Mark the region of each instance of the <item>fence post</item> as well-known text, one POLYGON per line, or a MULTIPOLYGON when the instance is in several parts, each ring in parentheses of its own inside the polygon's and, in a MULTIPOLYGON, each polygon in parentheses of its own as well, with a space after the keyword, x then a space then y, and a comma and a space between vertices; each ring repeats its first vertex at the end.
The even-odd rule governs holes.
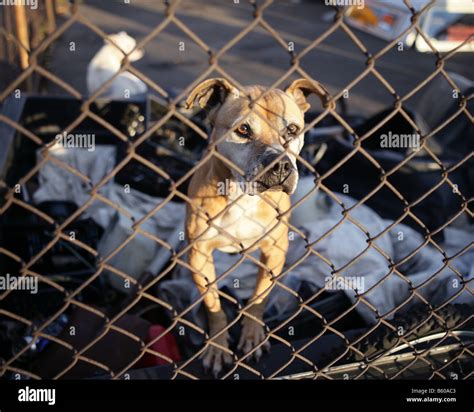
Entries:
POLYGON ((28 30, 26 14, 25 6, 19 4, 15 4, 14 9, 17 38, 19 42, 19 47, 20 67, 24 70, 28 67, 29 63, 29 53, 30 49, 29 45, 28 30))
POLYGON ((5 31, 4 42, 5 40, 5 60, 9 63, 13 65, 15 62, 15 57, 14 48, 12 44, 12 39, 14 39, 13 31, 12 16, 10 7, 4 7, 2 11, 3 22, 5 31))
POLYGON ((47 33, 49 34, 53 33, 56 29, 55 9, 54 7, 53 0, 45 0, 46 17, 47 21, 47 33))

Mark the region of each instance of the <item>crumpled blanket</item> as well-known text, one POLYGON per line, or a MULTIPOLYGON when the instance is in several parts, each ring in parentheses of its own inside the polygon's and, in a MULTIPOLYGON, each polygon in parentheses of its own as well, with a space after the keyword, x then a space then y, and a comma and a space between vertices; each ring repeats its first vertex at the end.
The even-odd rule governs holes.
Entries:
MULTIPOLYGON (((291 222, 304 233, 310 244, 320 239, 311 247, 332 264, 336 270, 343 268, 338 274, 345 279, 358 279, 356 286, 363 297, 355 308, 369 325, 376 321, 376 312, 383 315, 407 300, 406 309, 420 300, 416 298, 409 300, 413 289, 434 306, 457 294, 456 302, 473 302, 472 288, 462 291, 461 275, 464 283, 472 282, 474 275, 474 251, 472 247, 472 226, 450 226, 445 229, 445 240, 441 246, 449 260, 449 266, 444 262, 445 256, 431 244, 423 245, 415 255, 398 266, 399 273, 390 272, 388 259, 398 263, 423 244, 424 240, 420 234, 404 224, 397 224, 368 247, 366 232, 373 238, 394 222, 383 219, 370 208, 362 204, 350 211, 349 216, 362 227, 346 219, 331 231, 343 218, 341 206, 331 197, 319 191, 293 210, 291 222)), ((111 180, 98 192, 124 209, 128 217, 98 199, 92 202, 85 213, 106 230, 98 248, 104 257, 127 239, 133 232, 134 223, 163 201, 132 189, 126 190, 111 180)), ((36 203, 48 200, 70 200, 80 206, 90 198, 89 187, 78 177, 52 163, 47 163, 39 172, 40 186, 33 197, 36 203)), ((93 153, 80 149, 56 149, 52 154, 89 177, 92 184, 96 184, 113 169, 115 162, 115 148, 107 146, 97 146, 93 153)), ((282 284, 296 292, 304 283, 314 294, 323 287, 329 292, 337 289, 331 281, 332 268, 318 255, 312 253, 278 280, 282 284)), ((163 248, 147 236, 136 234, 134 238, 107 263, 133 277, 138 277, 163 248)), ((187 268, 176 266, 171 279, 160 281, 158 290, 159 296, 170 303, 179 314, 200 297, 187 268)), ((183 226, 185 206, 180 203, 170 202, 140 225, 142 229, 178 247, 186 245, 182 239, 171 239, 177 235, 176 228, 183 226)), ((218 286, 243 302, 251 296, 255 285, 257 269, 247 258, 228 275, 218 280, 218 286)), ((284 320, 299 307, 297 298, 277 284, 269 295, 264 318, 284 320)), ((296 232, 290 239, 285 268, 289 268, 307 252, 306 243, 296 232)), ((240 258, 239 254, 228 254, 216 251, 214 257, 217 275, 222 274, 240 258)), ((187 317, 197 325, 204 328, 207 320, 201 303, 188 312, 187 317)), ((302 178, 293 199, 293 204, 314 187, 313 178, 302 178)), ((109 279, 113 286, 123 290, 123 279, 114 274, 109 274, 109 279)), ((346 209, 357 202, 348 196, 336 193, 346 209)), ((357 301, 355 290, 342 284, 345 295, 353 302, 357 301)), ((201 334, 194 333, 191 340, 198 345, 203 339, 201 334)))
MULTIPOLYGON (((74 174, 52 162, 46 163, 39 171, 39 188, 33 195, 33 199, 36 204, 49 200, 71 201, 80 207, 90 199, 90 189, 111 172, 116 162, 116 147, 106 145, 97 145, 93 152, 80 148, 64 148, 55 144, 50 154, 90 178, 90 184, 74 174)), ((99 194, 121 208, 121 212, 100 200, 94 200, 84 212, 83 217, 92 219, 105 230, 98 247, 99 254, 104 258, 124 243, 135 232, 132 225, 160 204, 163 199, 150 196, 132 188, 127 188, 114 182, 112 178, 99 190, 99 194)), ((108 265, 136 279, 146 270, 163 248, 150 237, 137 233, 120 251, 107 261, 108 265)), ((172 247, 184 239, 171 239, 171 236, 176 236, 176 228, 183 225, 184 204, 171 202, 164 205, 161 209, 139 225, 140 229, 150 234, 172 242, 172 247)), ((111 271, 104 271, 112 286, 126 293, 131 290, 130 283, 111 271)), ((41 151, 36 155, 41 157, 41 151)))
MULTIPOLYGON (((363 300, 355 308, 368 324, 375 324, 377 312, 382 316, 407 300, 406 309, 420 301, 417 297, 410 300, 411 286, 432 305, 440 304, 462 290, 461 280, 454 270, 444 264, 444 255, 431 245, 425 245, 412 257, 398 267, 399 274, 390 272, 388 258, 398 263, 423 244, 424 238, 407 225, 397 224, 373 243, 378 247, 368 247, 367 237, 363 230, 347 219, 334 230, 330 231, 343 218, 341 206, 325 193, 319 192, 294 209, 291 222, 305 233, 309 243, 319 240, 312 248, 332 263, 335 269, 345 268, 338 274, 344 277, 359 279, 357 286, 363 285, 363 300), (352 265, 344 266, 360 255, 352 265)), ((321 257, 311 254, 279 280, 282 284, 297 292, 304 282, 315 293, 323 287, 330 293, 336 282, 331 283, 331 268, 321 257)), ((161 283, 159 287, 161 297, 170 302, 179 313, 200 297, 187 269, 181 268, 175 272, 175 278, 161 283)), ((250 297, 255 286, 257 267, 247 259, 225 277, 217 282, 219 287, 243 302, 250 297)), ((295 296, 277 284, 270 293, 266 307, 265 318, 284 320, 297 310, 299 302, 295 296)), ((362 204, 353 209, 349 214, 352 219, 362 225, 372 238, 394 222, 382 218, 370 208, 362 204)), ((472 242, 472 226, 465 230, 449 227, 445 229, 446 240, 441 246, 449 258, 454 256, 472 242)), ((450 260, 449 264, 462 276, 465 282, 472 281, 474 274, 474 252, 472 248, 450 260)), ((290 242, 284 271, 306 253, 306 242, 296 233, 290 242)), ((215 252, 214 257, 217 276, 227 271, 241 256, 215 252)), ((204 329, 206 323, 205 311, 200 303, 188 313, 187 318, 204 329)), ((313 179, 303 178, 292 204, 313 188, 313 179)), ((461 292, 455 301, 473 303, 472 289, 461 292)), ((336 193, 346 209, 357 202, 348 196, 336 193)), ((342 289, 351 302, 356 303, 356 292, 350 287, 342 289)), ((192 333, 191 340, 196 346, 203 342, 202 334, 192 333)))

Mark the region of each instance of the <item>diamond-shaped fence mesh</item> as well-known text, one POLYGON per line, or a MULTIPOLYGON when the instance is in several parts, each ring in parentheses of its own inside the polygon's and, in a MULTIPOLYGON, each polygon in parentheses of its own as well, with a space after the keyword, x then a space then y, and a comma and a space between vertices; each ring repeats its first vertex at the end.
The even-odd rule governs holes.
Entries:
MULTIPOLYGON (((81 14, 81 2, 73 2, 65 15, 57 16, 59 2, 44 0, 34 12, 23 6, 2 7, 2 62, 18 70, 12 80, 6 70, 0 95, 2 142, 1 202, 2 236, 0 247, 3 277, 38 279, 38 294, 5 287, 0 296, 1 336, 1 376, 44 379, 40 354, 61 352, 60 366, 46 377, 63 379, 80 366, 95 371, 89 374, 122 379, 150 358, 168 370, 170 378, 202 378, 198 365, 210 350, 221 351, 231 360, 218 376, 233 379, 243 375, 264 378, 399 378, 418 367, 427 369, 429 378, 472 377, 472 348, 465 336, 472 338, 472 306, 453 304, 456 299, 473 295, 468 270, 455 262, 472 251, 472 236, 456 253, 446 251, 440 235, 458 219, 472 220, 472 200, 459 184, 458 175, 472 172, 472 151, 447 163, 429 142, 460 119, 472 123, 469 103, 473 94, 466 95, 444 65, 463 45, 472 42, 472 35, 450 53, 439 53, 419 23, 434 1, 418 10, 407 0, 402 3, 411 14, 411 25, 372 55, 356 31, 347 22, 347 9, 336 9, 331 26, 298 52, 288 47, 289 42, 265 19, 273 1, 251 2, 254 14, 248 25, 215 51, 179 18, 180 1, 164 2, 164 18, 136 44, 135 50, 144 49, 152 40, 159 40, 169 26, 177 27, 202 50, 206 68, 179 93, 169 94, 165 78, 149 78, 132 65, 132 50, 123 60, 119 69, 88 97, 48 69, 48 55, 55 42, 77 22, 104 39, 109 35, 81 14), (290 205, 264 192, 231 196, 222 208, 216 199, 201 200, 189 187, 203 184, 199 177, 189 184, 190 178, 217 163, 232 176, 245 176, 245 171, 218 148, 251 118, 270 134, 281 133, 262 107, 271 107, 275 89, 284 89, 295 77, 309 80, 305 87, 319 94, 322 110, 297 132, 309 134, 328 125, 351 137, 344 153, 323 170, 318 167, 327 145, 323 143, 311 157, 295 149, 291 137, 282 143, 275 158, 251 177, 250 183, 258 182, 287 156, 294 157, 300 171, 300 182, 312 182, 290 205), (255 28, 264 29, 288 55, 288 70, 266 89, 246 89, 220 65, 222 58, 255 28), (342 31, 366 59, 364 69, 341 90, 331 94, 301 66, 306 56, 337 31, 342 31), (228 80, 248 109, 225 131, 209 136, 200 111, 185 110, 182 105, 195 87, 212 76, 228 80), (380 59, 398 45, 408 33, 417 33, 430 48, 435 61, 432 73, 405 95, 399 95, 377 66, 380 59), (101 103, 100 96, 124 73, 131 73, 155 95, 150 101, 154 118, 140 127, 140 103, 128 108, 129 123, 125 126, 111 120, 108 103, 101 103), (354 127, 341 108, 347 93, 370 75, 392 96, 393 107, 365 128, 354 127), (74 117, 66 107, 55 105, 59 126, 50 131, 35 126, 34 112, 20 118, 8 110, 24 100, 24 90, 40 90, 45 79, 78 102, 74 117), (104 171, 99 177, 89 175, 78 159, 70 161, 51 136, 100 128, 108 137, 107 146, 117 146, 117 161, 110 166, 106 151, 91 162, 104 171), (456 94, 456 108, 426 131, 406 108, 406 102, 437 78, 442 78, 456 94), (418 148, 384 163, 368 143, 395 118, 403 120, 420 139, 418 148), (186 155, 179 149, 207 144, 203 157, 175 176, 168 163, 152 160, 143 147, 166 130, 175 132, 161 137, 171 143, 165 154, 179 165, 186 155), (394 178, 414 167, 421 155, 437 179, 418 196, 407 199, 394 178), (371 167, 373 183, 353 201, 329 184, 337 173, 358 174, 353 165, 371 167), (442 187, 457 210, 434 227, 419 216, 425 211, 428 198, 442 187), (362 218, 367 204, 382 191, 388 202, 400 203, 400 214, 378 226, 362 218), (84 195, 58 210, 37 201, 43 184, 56 185, 58 191, 80 185, 84 195), (224 339, 247 318, 262 326, 265 334, 243 351, 224 339), (249 218, 236 211, 257 201, 274 214, 273 224, 264 223, 264 230, 245 239, 255 214, 249 218), (235 274, 247 264, 260 274, 261 288, 253 295, 243 297, 231 289, 242 287, 235 274), (166 196, 141 198, 133 188, 140 176, 155 176, 157 185, 166 185, 166 196), (209 301, 225 309, 227 321, 211 334, 203 310, 209 301), (325 285, 305 290, 288 280, 301 268, 325 279, 325 285), (120 365, 109 365, 95 350, 105 344, 112 348, 133 346, 120 365), (153 336, 143 331, 143 326, 131 327, 133 317, 156 312, 162 326, 153 336), (233 260, 223 269, 208 242, 211 235, 231 248, 233 260), (409 276, 419 270, 409 266, 427 251, 438 260, 422 279, 409 276), (398 257, 388 239, 402 242, 406 236, 404 223, 421 241, 398 257), (282 308, 291 301, 290 310, 256 315, 261 299, 277 295, 282 308), (105 248, 89 240, 86 231, 98 229, 83 218, 92 216, 95 221, 106 221, 97 237, 113 239, 105 248), (270 341, 276 354, 271 368, 262 369, 254 359, 270 341), (331 285, 339 285, 347 302, 330 313, 331 285), (307 204, 314 208, 303 217, 319 229, 311 233, 292 218, 307 204), (330 221, 314 212, 315 196, 338 213, 330 221), (172 337, 180 343, 180 359, 162 349, 172 337), (19 237, 21 228, 8 225, 21 215, 30 229, 28 237, 19 237), (200 289, 187 290, 177 281, 191 274, 200 289), (160 220, 173 235, 161 239, 153 229, 160 220), (45 169, 58 171, 62 182, 48 181, 45 169), (51 273, 48 268, 59 263, 71 271, 51 273), (126 230, 114 233, 111 223, 126 222, 126 230), (392 290, 393 300, 377 293, 383 286, 392 290), (311 348, 325 347, 324 357, 315 358, 311 348), (110 196, 113 183, 121 187, 122 195, 110 196), (124 200, 133 190, 136 196, 133 207, 124 200), (189 143, 181 130, 193 135, 200 142, 189 143), (74 265, 81 260, 88 269, 81 273, 74 265), (307 325, 303 337, 297 333, 303 322, 307 325), (432 301, 434 287, 443 297, 432 301), (109 220, 96 211, 106 207, 109 220), (12 247, 12 239, 24 242, 21 247, 12 247), (459 372, 450 368, 467 360, 459 372), (358 332, 347 333, 353 320, 358 332), (436 353, 450 354, 440 363, 436 353), (203 226, 202 232, 189 228, 192 224, 203 226), (371 282, 371 271, 379 271, 376 280, 371 282), (262 246, 262 259, 253 252, 262 246), (84 324, 97 326, 86 333, 84 324), (384 272, 376 265, 383 259, 384 272), (338 341, 327 344, 329 335, 338 341), (133 175, 131 165, 141 171, 133 175), (185 303, 176 305, 178 295, 185 303), (184 207, 189 211, 185 224, 184 207), (106 291, 121 289, 109 296, 106 291), (74 320, 81 311, 82 321, 74 320), (299 249, 290 246, 298 240, 299 249), (142 207, 151 200, 153 207, 142 207)), ((415 185, 416 175, 428 172, 420 168, 411 175, 415 185)), ((466 134, 464 143, 467 148, 473 136, 466 134)), ((197 99, 207 97, 209 87, 197 99)))

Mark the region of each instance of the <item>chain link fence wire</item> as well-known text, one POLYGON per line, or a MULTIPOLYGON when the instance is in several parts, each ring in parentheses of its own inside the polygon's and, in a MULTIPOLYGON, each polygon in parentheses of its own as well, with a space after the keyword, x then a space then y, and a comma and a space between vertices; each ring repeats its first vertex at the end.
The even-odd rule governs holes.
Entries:
MULTIPOLYGON (((274 89, 283 88, 294 78, 304 78, 318 84, 301 66, 303 59, 334 32, 343 31, 366 59, 365 69, 340 91, 321 97, 322 111, 305 125, 305 132, 309 132, 330 117, 354 138, 350 151, 328 170, 320 174, 317 166, 295 152, 300 167, 306 168, 314 178, 314 189, 287 210, 277 210, 279 221, 287 225, 290 233, 306 241, 305 253, 277 275, 252 255, 248 248, 241 247, 237 263, 218 276, 220 282, 245 260, 272 274, 273 288, 280 288, 298 300, 298 309, 275 327, 266 327, 266 338, 249 352, 244 354, 231 350, 232 364, 220 377, 234 379, 238 369, 260 378, 316 379, 359 378, 369 375, 393 379, 400 377, 416 363, 429 367, 431 378, 451 379, 448 367, 463 357, 472 360, 472 349, 458 332, 473 319, 470 311, 457 325, 451 312, 452 302, 463 293, 472 294, 472 285, 452 262, 472 249, 472 242, 453 256, 444 251, 436 237, 460 216, 472 217, 472 199, 463 194, 452 176, 454 172, 472 162, 472 152, 447 167, 427 142, 457 119, 464 117, 472 124, 473 117, 467 106, 473 95, 465 95, 446 69, 446 63, 462 45, 445 54, 438 52, 420 26, 420 18, 434 5, 434 0, 418 10, 407 0, 402 2, 411 15, 410 26, 373 55, 347 22, 345 9, 336 9, 333 24, 301 51, 289 50, 288 43, 266 19, 266 13, 274 1, 251 1, 253 17, 248 25, 218 50, 214 50, 178 17, 181 1, 165 1, 165 18, 135 46, 142 50, 150 41, 158 38, 170 24, 176 26, 209 56, 206 69, 175 97, 167 92, 167 87, 137 70, 126 56, 119 71, 90 96, 85 96, 49 70, 43 56, 74 23, 80 23, 105 40, 107 34, 81 14, 81 2, 73 1, 61 19, 57 18, 57 2, 42 1, 38 12, 27 11, 25 6, 1 7, 3 25, 0 31, 4 62, 19 68, 17 77, 8 82, 0 93, 0 104, 4 104, 16 93, 36 86, 30 81, 36 76, 43 78, 60 88, 68 95, 80 100, 80 114, 60 132, 73 131, 85 120, 92 120, 126 146, 126 153, 106 177, 93 184, 90 177, 50 154, 55 141, 45 141, 4 111, 0 115, 3 131, 14 130, 18 139, 34 145, 41 152, 35 165, 24 172, 15 183, 8 182, 4 171, 0 183, 3 196, 0 212, 3 217, 14 208, 18 208, 53 228, 50 239, 27 260, 2 245, 0 249, 2 260, 15 262, 19 268, 18 276, 38 278, 39 283, 61 294, 62 302, 48 318, 40 322, 24 317, 7 303, 10 295, 26 292, 11 290, 1 291, 0 319, 29 330, 29 339, 20 341, 9 355, 1 355, 0 375, 41 380, 41 375, 20 361, 42 340, 53 342, 71 354, 66 366, 52 377, 59 380, 80 363, 88 364, 113 379, 122 379, 146 356, 156 357, 172 369, 171 378, 201 378, 189 366, 199 359, 208 345, 218 345, 209 337, 207 327, 190 322, 187 315, 201 305, 206 293, 218 293, 222 302, 236 306, 237 314, 220 333, 225 333, 249 313, 252 302, 241 305, 229 294, 216 288, 216 281, 208 283, 206 292, 181 312, 152 291, 179 267, 190 268, 186 256, 198 238, 180 249, 143 229, 143 224, 175 198, 187 203, 192 202, 182 185, 210 158, 218 158, 231 169, 243 174, 241 170, 216 150, 217 141, 210 142, 203 158, 175 181, 166 170, 140 154, 139 147, 170 121, 179 122, 207 141, 208 131, 181 110, 184 101, 196 85, 217 74, 242 90, 243 86, 220 66, 220 59, 256 27, 263 29, 288 53, 289 69, 259 96, 248 102, 252 109, 274 89), (304 298, 282 281, 311 255, 325 262, 329 277, 346 281, 342 273, 373 249, 386 258, 387 273, 379 282, 363 292, 357 291, 348 308, 329 320, 312 305, 326 293, 324 289, 304 298), (403 160, 390 170, 384 169, 364 143, 396 115, 402 117, 421 138, 421 150, 436 164, 440 181, 416 199, 408 201, 390 179, 417 156, 417 151, 408 152, 403 160), (166 112, 133 139, 92 109, 99 96, 125 71, 132 73, 165 101, 166 112), (22 190, 49 163, 69 172, 90 187, 88 200, 58 222, 24 196, 22 190), (120 205, 103 196, 99 191, 131 162, 137 162, 169 183, 169 195, 137 221, 120 205), (399 95, 378 69, 377 62, 411 32, 415 32, 430 46, 435 60, 432 73, 405 95, 399 95), (112 251, 102 256, 95 247, 71 236, 69 228, 97 200, 132 219, 131 234, 112 251), (345 95, 367 76, 374 76, 393 98, 393 108, 360 135, 342 115, 338 107, 345 95), (424 133, 406 109, 405 102, 438 76, 442 76, 458 95, 456 110, 428 133, 424 133), (34 266, 60 244, 68 245, 93 257, 95 262, 91 275, 74 289, 66 289, 59 278, 36 272, 34 266), (151 240, 170 254, 169 262, 145 281, 114 267, 109 261, 139 235, 151 240), (349 208, 325 182, 355 155, 363 156, 377 171, 378 184, 349 208), (325 194, 340 206, 341 220, 314 242, 288 218, 294 209, 310 199, 316 190, 325 194), (369 233, 366 226, 353 217, 353 210, 365 203, 382 188, 390 190, 404 205, 403 214, 379 233, 369 233), (317 245, 348 222, 356 226, 366 238, 365 249, 342 267, 338 267, 317 250, 317 245), (401 261, 395 261, 378 244, 378 240, 404 219, 410 219, 424 229, 424 242, 401 261), (80 308, 102 324, 100 331, 77 348, 50 331, 61 316, 73 308, 80 308), (132 292, 114 312, 84 302, 81 294, 107 273, 131 284, 132 292), (427 228, 414 210, 441 185, 448 185, 460 203, 459 210, 437 228, 427 228), (153 307, 160 307, 170 314, 171 322, 149 341, 128 330, 121 321, 139 302, 146 302, 153 307), (117 338, 127 338, 139 345, 139 351, 117 371, 91 356, 95 345, 111 333, 117 338), (202 336, 206 344, 180 362, 154 349, 156 343, 184 327, 202 336), (442 254, 443 267, 421 284, 415 286, 399 267, 429 246, 442 254), (409 285, 410 297, 386 313, 382 313, 366 298, 369 292, 393 276, 409 285), (435 280, 445 267, 454 273, 459 285, 455 292, 435 307, 424 296, 421 289, 435 280), (287 355, 270 374, 264 375, 250 359, 269 340, 288 348, 287 355), (300 314, 310 314, 321 322, 321 329, 302 345, 295 347, 292 339, 282 333, 300 314), (374 313, 375 323, 353 338, 338 330, 338 323, 361 305, 374 313), (307 349, 318 345, 323 336, 333 333, 344 342, 344 350, 332 356, 324 365, 317 364, 304 353, 307 349), (424 315, 414 314, 404 319, 406 329, 401 333, 396 320, 405 306, 416 301, 423 303, 424 315), (432 328, 435 323, 439 339, 421 347, 412 339, 424 328, 432 328), (433 351, 449 343, 460 349, 441 365, 433 360, 433 351), (364 341, 379 331, 390 344, 378 352, 364 341), (299 373, 288 374, 284 371, 295 361, 303 365, 299 373), (398 355, 393 349, 403 345, 411 351, 398 355), (26 28, 42 26, 41 34, 26 28), (386 369, 387 365, 398 365, 395 371, 386 369)), ((239 244, 239 240, 214 223, 218 216, 208 216, 208 225, 239 244)), ((460 379, 472 378, 472 370, 465 370, 460 379)), ((259 173, 256 180, 274 165, 278 158, 259 173)), ((472 35, 462 43, 472 42, 472 35)), ((4 229, 3 238, 10 236, 4 229)), ((2 339, 9 334, 4 329, 2 339)), ((272 235, 270 230, 261 237, 272 235)), ((287 146, 281 157, 290 150, 287 146)))

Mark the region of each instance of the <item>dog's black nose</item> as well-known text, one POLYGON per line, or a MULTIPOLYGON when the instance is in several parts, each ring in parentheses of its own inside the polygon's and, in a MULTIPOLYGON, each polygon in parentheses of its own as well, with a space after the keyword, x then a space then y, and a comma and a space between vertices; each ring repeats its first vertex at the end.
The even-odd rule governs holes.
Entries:
POLYGON ((282 159, 282 160, 278 162, 274 165, 272 169, 272 173, 281 178, 284 178, 290 173, 292 165, 289 159, 282 159))

